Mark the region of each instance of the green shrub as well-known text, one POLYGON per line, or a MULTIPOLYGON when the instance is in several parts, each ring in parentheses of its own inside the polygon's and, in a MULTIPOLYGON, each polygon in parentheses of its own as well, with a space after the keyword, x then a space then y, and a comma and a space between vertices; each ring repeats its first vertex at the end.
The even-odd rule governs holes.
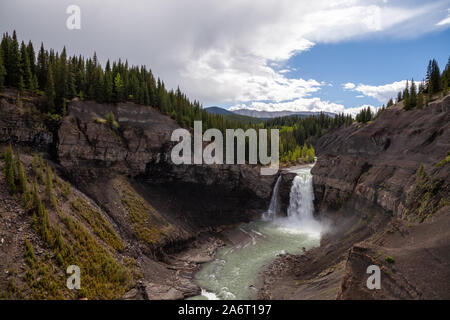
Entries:
POLYGON ((6 150, 3 155, 3 159, 5 164, 4 167, 4 172, 5 178, 8 188, 9 191, 12 195, 16 193, 15 176, 14 156, 11 144, 10 143, 8 147, 6 150))
POLYGON ((386 256, 385 259, 386 262, 391 263, 395 263, 395 259, 389 256, 386 256))
POLYGON ((111 112, 106 115, 106 123, 111 129, 116 130, 119 128, 119 125, 117 121, 115 121, 115 117, 113 113, 111 112))

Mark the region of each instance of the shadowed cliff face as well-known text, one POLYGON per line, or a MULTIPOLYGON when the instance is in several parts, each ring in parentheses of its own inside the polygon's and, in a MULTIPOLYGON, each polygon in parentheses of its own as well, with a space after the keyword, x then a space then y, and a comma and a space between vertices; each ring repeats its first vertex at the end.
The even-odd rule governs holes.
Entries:
MULTIPOLYGON (((164 298, 181 298, 199 294, 200 288, 189 280, 199 263, 213 259, 215 249, 222 242, 215 238, 224 227, 258 218, 267 209, 277 176, 260 176, 260 167, 243 165, 175 165, 170 161, 171 135, 178 126, 175 121, 150 107, 128 103, 110 105, 74 99, 68 106, 68 114, 62 119, 58 130, 59 119, 40 113, 37 106, 43 106, 44 98, 27 92, 18 101, 16 89, 6 89, 0 93, 0 151, 5 148, 7 142, 12 142, 14 153, 20 154, 30 185, 37 175, 52 168, 55 202, 42 191, 52 230, 64 230, 67 221, 76 221, 86 234, 80 240, 90 239, 92 250, 104 247, 111 253, 111 260, 123 269, 128 281, 119 287, 111 285, 108 279, 102 292, 88 292, 88 298, 153 297, 160 291, 177 292, 164 298), (114 121, 105 121, 110 114, 114 114, 114 121)), ((38 259, 45 258, 46 254, 54 255, 34 230, 32 217, 27 215, 21 207, 21 198, 8 193, 6 183, 0 183, 0 233, 4 239, 0 252, 0 266, 2 270, 19 270, 17 286, 23 289, 19 296, 11 293, 10 297, 22 298, 21 293, 34 297, 44 294, 45 289, 32 290, 33 285, 27 282, 22 266, 26 264, 24 250, 26 237, 35 249, 38 259)), ((86 258, 81 243, 76 257, 82 256, 84 264, 107 256, 94 254, 86 258)), ((12 276, 3 272, 0 281, 0 292, 9 286, 12 276)), ((58 281, 55 294, 69 297, 63 281, 58 281)), ((63 240, 68 241, 79 236, 75 229, 63 235, 63 240)), ((46 264, 59 271, 59 264, 49 260, 46 264)), ((4 161, 0 161, 0 180, 4 182, 3 173, 4 161)), ((44 178, 39 175, 38 188, 44 189, 44 178)), ((285 189, 290 188, 290 179, 284 179, 285 189)), ((56 275, 63 277, 66 273, 61 271, 56 275)))
POLYGON ((260 214, 267 208, 277 176, 260 176, 260 167, 243 165, 174 165, 170 158, 170 151, 174 143, 170 141, 171 133, 179 127, 175 121, 150 107, 127 103, 112 105, 81 101, 76 99, 68 105, 68 115, 64 119, 58 133, 59 143, 57 148, 59 160, 64 169, 77 181, 93 192, 99 179, 104 180, 115 175, 126 175, 146 186, 140 189, 145 196, 161 208, 184 220, 194 229, 248 221, 260 214), (112 112, 119 126, 115 130, 105 123, 105 119, 112 112))
POLYGON ((440 181, 440 189, 448 192, 449 174, 448 166, 437 167, 436 164, 443 160, 450 149, 450 95, 444 99, 431 103, 423 110, 404 111, 401 104, 395 105, 381 114, 379 118, 372 123, 365 125, 356 123, 349 127, 337 130, 319 139, 316 148, 319 158, 312 171, 316 197, 316 205, 322 210, 337 210, 348 200, 358 198, 368 203, 377 205, 386 213, 405 218, 414 214, 414 206, 411 202, 416 184, 416 172, 422 163, 425 171, 429 173, 434 181, 440 181))
POLYGON ((31 146, 37 149, 47 150, 53 142, 53 134, 44 127, 42 117, 37 113, 36 106, 42 105, 40 97, 32 96, 18 100, 17 91, 13 90, 5 89, 0 95, 0 143, 4 143, 8 142, 31 146))
POLYGON ((174 120, 161 114, 152 108, 131 103, 120 103, 116 105, 100 104, 90 101, 81 101, 76 99, 68 106, 68 116, 64 118, 58 133, 59 137, 58 154, 61 165, 67 170, 80 176, 90 174, 111 172, 127 174, 135 176, 144 172, 147 164, 151 161, 158 163, 162 152, 168 147, 172 131, 179 127, 174 120), (105 119, 111 111, 119 125, 117 130, 109 127, 105 119))

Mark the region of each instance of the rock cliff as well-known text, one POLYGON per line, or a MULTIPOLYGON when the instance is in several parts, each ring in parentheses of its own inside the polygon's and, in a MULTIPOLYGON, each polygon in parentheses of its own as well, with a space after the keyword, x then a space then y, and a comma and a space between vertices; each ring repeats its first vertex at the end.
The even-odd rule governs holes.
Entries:
POLYGON ((357 198, 365 203, 377 205, 384 212, 400 218, 422 219, 415 207, 413 197, 416 186, 416 173, 422 164, 424 169, 439 186, 438 202, 448 194, 449 166, 435 166, 445 158, 450 148, 450 95, 442 99, 431 103, 423 110, 403 111, 401 103, 389 108, 380 115, 378 119, 367 125, 356 123, 346 128, 337 130, 319 139, 316 149, 319 156, 317 163, 312 170, 317 206, 320 210, 337 210, 348 200, 357 198))
POLYGON ((44 124, 44 119, 37 111, 36 107, 42 104, 42 99, 38 96, 32 95, 19 99, 16 90, 4 90, 0 95, 0 143, 18 143, 47 151, 54 141, 52 132, 47 129, 44 124))
MULTIPOLYGON (((62 234, 63 244, 67 241, 76 249, 69 252, 86 268, 98 268, 97 263, 110 263, 113 267, 104 271, 121 273, 110 277, 100 273, 89 279, 89 291, 82 294, 91 298, 124 298, 128 299, 157 297, 180 298, 199 294, 199 287, 192 282, 192 275, 201 263, 213 259, 215 250, 222 243, 216 236, 223 229, 259 216, 268 206, 277 176, 260 176, 260 167, 243 165, 238 166, 220 165, 174 165, 170 160, 171 132, 179 127, 175 121, 150 107, 128 103, 110 105, 75 99, 68 104, 66 117, 60 118, 38 112, 46 101, 42 96, 26 93, 19 99, 16 89, 5 89, 0 95, 0 152, 11 142, 15 153, 19 155, 30 186, 36 182, 49 218, 50 236, 44 237, 35 232, 37 225, 36 218, 22 206, 20 198, 9 194, 5 183, 0 184, 0 258, 0 268, 11 272, 0 274, 0 295, 7 298, 41 297, 74 298, 74 294, 65 288, 64 272, 61 268, 65 258, 54 247, 52 238, 62 234), (29 278, 38 265, 46 268, 44 280, 29 278), (33 249, 37 263, 28 264, 24 256, 33 249), (87 245, 91 251, 87 253, 79 249, 87 245), (100 287, 91 288, 93 283, 98 283, 100 287)), ((3 161, 0 161, 0 176, 3 182, 3 161)))
POLYGON ((290 299, 444 299, 450 297, 450 291, 447 284, 450 280, 450 243, 448 233, 450 229, 450 95, 430 103, 425 108, 405 111, 401 103, 388 108, 373 122, 366 124, 356 123, 346 128, 341 128, 327 134, 319 139, 316 146, 318 160, 312 170, 315 196, 316 215, 322 220, 327 229, 321 240, 321 246, 311 250, 302 255, 283 255, 267 267, 262 278, 259 294, 259 298, 290 299), (368 277, 367 268, 371 265, 379 266, 381 271, 381 290, 369 290, 366 283, 368 277))

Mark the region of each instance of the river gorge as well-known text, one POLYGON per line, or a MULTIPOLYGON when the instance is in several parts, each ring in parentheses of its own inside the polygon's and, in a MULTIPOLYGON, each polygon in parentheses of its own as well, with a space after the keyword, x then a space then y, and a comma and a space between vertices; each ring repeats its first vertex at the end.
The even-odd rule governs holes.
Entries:
POLYGON ((313 216, 314 207, 313 202, 314 196, 312 183, 311 166, 306 166, 289 172, 296 173, 290 192, 290 200, 288 209, 284 216, 277 215, 279 185, 281 180, 281 175, 275 184, 268 212, 263 213, 260 219, 249 223, 240 225, 235 232, 243 234, 238 241, 228 243, 217 251, 215 260, 202 266, 195 276, 195 280, 202 289, 202 295, 191 299, 248 299, 254 296, 256 292, 255 283, 262 268, 277 256, 288 253, 297 254, 319 245, 322 226, 313 216))

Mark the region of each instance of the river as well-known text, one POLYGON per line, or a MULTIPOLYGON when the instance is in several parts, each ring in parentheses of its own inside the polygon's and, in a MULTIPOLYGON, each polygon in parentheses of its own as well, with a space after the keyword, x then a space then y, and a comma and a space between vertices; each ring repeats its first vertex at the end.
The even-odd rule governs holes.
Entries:
POLYGON ((297 254, 319 245, 322 227, 320 223, 314 219, 313 212, 314 208, 313 204, 314 196, 312 182, 311 165, 294 171, 298 174, 293 181, 290 193, 290 201, 287 216, 279 217, 274 214, 278 205, 276 196, 280 180, 275 184, 272 199, 268 210, 262 216, 260 220, 238 226, 240 231, 246 235, 245 240, 235 244, 229 243, 218 250, 214 261, 204 264, 195 276, 195 280, 202 289, 202 294, 189 299, 250 299, 256 290, 254 286, 257 280, 259 273, 267 263, 271 262, 279 254, 288 253, 297 254))

